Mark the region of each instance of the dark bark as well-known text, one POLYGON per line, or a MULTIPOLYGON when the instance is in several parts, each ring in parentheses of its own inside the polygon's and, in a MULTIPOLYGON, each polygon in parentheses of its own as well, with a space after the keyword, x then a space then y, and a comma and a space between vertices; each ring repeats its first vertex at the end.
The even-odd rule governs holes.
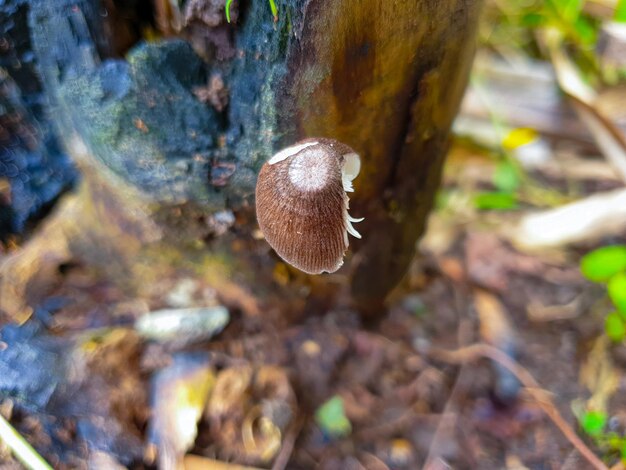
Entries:
POLYGON ((24 0, 8 0, 0 4, 0 241, 6 240, 9 235, 23 233, 27 221, 37 217, 66 188, 73 183, 76 174, 69 158, 60 148, 51 128, 45 95, 36 69, 37 65, 30 38, 28 24, 28 3, 24 0))

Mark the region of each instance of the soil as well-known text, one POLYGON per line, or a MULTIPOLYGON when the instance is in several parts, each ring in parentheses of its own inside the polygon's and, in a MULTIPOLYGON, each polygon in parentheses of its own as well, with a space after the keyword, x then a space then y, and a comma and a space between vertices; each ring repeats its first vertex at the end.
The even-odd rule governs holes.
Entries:
MULTIPOLYGON (((55 468, 111 468, 119 463, 129 468, 154 468, 157 461, 154 446, 163 453, 163 441, 169 441, 167 424, 155 430, 152 421, 162 412, 155 397, 160 393, 154 376, 186 355, 204 354, 212 377, 224 382, 225 371, 244 384, 240 395, 231 390, 220 395, 216 384, 200 419, 198 436, 187 443, 188 453, 216 460, 268 468, 273 464, 295 469, 397 468, 514 469, 591 468, 512 373, 487 359, 452 365, 433 352, 484 342, 500 349, 531 373, 570 425, 596 453, 614 463, 614 457, 582 434, 574 414, 590 397, 598 397, 606 384, 611 429, 621 432, 626 421, 620 412, 622 379, 611 389, 606 377, 623 377, 626 348, 608 343, 603 333, 603 318, 609 309, 603 289, 584 280, 578 270, 579 255, 589 247, 556 250, 549 256, 517 252, 496 229, 510 220, 511 212, 452 212, 440 210, 432 216, 430 229, 405 280, 393 295, 386 312, 376 324, 363 322, 357 313, 348 309, 320 311, 307 317, 290 318, 274 314, 259 317, 234 310, 224 331, 209 341, 160 344, 141 339, 134 330, 134 321, 146 312, 178 305, 194 305, 211 300, 211 288, 181 272, 164 281, 163 297, 146 299, 129 298, 123 291, 77 260, 60 267, 58 285, 22 328, 33 328, 27 337, 6 339, 8 325, 0 333, 5 349, 19 342, 24 349, 22 367, 38 367, 43 352, 74 358, 72 369, 60 367, 32 379, 57 383, 53 392, 35 403, 19 391, 0 402, 0 411, 55 468), (271 415, 283 449, 263 455, 260 436, 271 439, 257 428, 254 450, 240 437, 250 411, 270 402, 277 407, 271 415), (316 421, 316 410, 332 396, 340 396, 351 428, 342 436, 333 436, 316 421), (31 347, 34 361, 23 359, 31 347)), ((6 453, 0 452, 3 469, 17 466, 6 453)), ((452 157, 447 175, 460 175, 452 157)), ((447 189, 459 186, 453 176, 445 179, 447 189)))

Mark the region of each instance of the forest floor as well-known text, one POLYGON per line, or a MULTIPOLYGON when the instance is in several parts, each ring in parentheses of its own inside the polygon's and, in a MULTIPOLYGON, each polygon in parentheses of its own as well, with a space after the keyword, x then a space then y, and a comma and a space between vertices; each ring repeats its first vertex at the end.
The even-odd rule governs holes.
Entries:
MULTIPOLYGON (((0 470, 23 468, 14 455, 27 442, 55 469, 328 469, 474 469, 541 470, 605 468, 624 469, 626 458, 626 329, 621 319, 621 342, 608 338, 606 318, 613 309, 604 286, 585 280, 580 269, 581 256, 599 246, 626 243, 624 205, 610 208, 611 201, 625 201, 626 147, 615 135, 626 132, 626 91, 613 65, 604 70, 615 86, 590 94, 586 80, 595 72, 595 29, 614 15, 610 2, 519 2, 504 0, 490 3, 481 30, 482 43, 466 99, 455 127, 457 137, 448 156, 438 203, 411 267, 377 322, 366 321, 349 308, 313 308, 311 314, 292 316, 278 307, 261 311, 246 307, 223 309, 213 286, 190 269, 150 275, 159 281, 151 298, 137 298, 78 259, 33 264, 55 266, 19 298, 34 308, 19 327, 0 317, 0 470), (589 69, 574 79, 563 51, 572 52, 589 69), (597 128, 593 136, 564 98, 563 90, 582 106, 582 115, 597 128), (532 214, 569 205, 568 217, 555 214, 532 226, 532 214), (542 26, 559 27, 567 42, 556 46, 542 26), (594 209, 570 203, 594 200, 594 209), (613 167, 602 156, 601 147, 613 158, 613 167)), ((274 281, 288 284, 290 269, 278 263, 274 281)), ((53 248, 57 240, 43 240, 53 248)))
MULTIPOLYGON (((518 190, 514 209, 487 210, 475 202, 478 192, 489 188, 501 162, 472 147, 455 144, 447 162, 441 200, 406 279, 393 295, 386 313, 377 324, 364 324, 355 312, 343 309, 292 319, 276 314, 258 316, 232 310, 226 329, 209 341, 148 341, 138 333, 134 322, 147 311, 205 305, 214 301, 211 287, 183 272, 163 281, 162 298, 135 299, 79 261, 63 264, 55 289, 22 328, 3 327, 0 348, 15 352, 0 363, 0 385, 13 391, 14 398, 0 401, 0 413, 56 468, 154 468, 159 458, 162 466, 186 453, 185 468, 240 468, 225 462, 264 468, 384 469, 397 468, 514 469, 563 469, 592 468, 580 453, 585 443, 610 466, 620 459, 615 443, 586 435, 578 422, 588 410, 600 410, 609 418, 603 433, 622 436, 626 427, 623 398, 626 346, 609 342, 604 332, 604 318, 610 308, 604 288, 586 281, 580 273, 579 258, 599 241, 532 252, 515 249, 509 232, 532 207, 523 200, 539 186, 564 199, 620 188, 621 184, 600 156, 585 157, 577 147, 556 144, 550 166, 526 172, 518 190), (596 169, 576 177, 559 172, 573 155, 596 169), (519 382, 511 372, 524 367, 537 383, 519 382), (453 354, 447 352, 474 344, 483 346, 453 354), (583 439, 577 443, 563 433, 564 428, 583 439)), ((6 449, 0 446, 0 467, 20 468, 6 449)), ((624 242, 618 237, 606 236, 602 242, 624 242)))

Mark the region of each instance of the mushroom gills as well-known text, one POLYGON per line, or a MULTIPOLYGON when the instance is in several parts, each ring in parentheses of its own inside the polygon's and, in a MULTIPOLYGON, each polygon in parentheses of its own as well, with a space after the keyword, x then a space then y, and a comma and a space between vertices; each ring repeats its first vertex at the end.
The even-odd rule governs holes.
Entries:
POLYGON ((352 224, 353 223, 363 222, 364 218, 352 218, 352 217, 348 215, 347 218, 348 222, 347 223, 347 231, 356 238, 360 239, 362 238, 361 234, 357 231, 356 230, 352 224))
MULTIPOLYGON (((343 155, 344 161, 342 168, 342 181, 343 187, 346 192, 354 192, 352 182, 358 175, 360 171, 360 159, 357 153, 348 153, 343 155)), ((358 231, 354 227, 352 223, 362 222, 365 218, 354 218, 349 215, 346 207, 347 223, 347 232, 356 238, 361 239, 362 237, 358 231)))
POLYGON ((357 177, 360 172, 360 157, 355 153, 350 153, 343 155, 344 161, 342 167, 342 182, 345 192, 354 192, 352 181, 357 177))

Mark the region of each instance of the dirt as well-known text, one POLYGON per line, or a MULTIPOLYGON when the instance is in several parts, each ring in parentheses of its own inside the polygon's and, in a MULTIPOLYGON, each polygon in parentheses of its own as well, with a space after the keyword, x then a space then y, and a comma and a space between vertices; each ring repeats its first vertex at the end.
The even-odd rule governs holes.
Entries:
MULTIPOLYGON (((465 307, 460 310, 451 300, 457 287, 436 272, 427 277, 427 287, 420 293, 426 312, 418 316, 401 305, 394 306, 378 329, 368 330, 361 327, 353 312, 331 312, 281 331, 265 324, 266 331, 252 338, 218 339, 218 349, 207 343, 202 349, 222 350, 231 357, 244 359, 252 363, 275 363, 286 369, 297 392, 297 413, 306 419, 291 460, 295 468, 330 468, 345 468, 355 456, 363 465, 373 455, 392 468, 414 468, 434 448, 455 468, 501 468, 507 457, 515 455, 532 468, 559 468, 572 449, 536 405, 521 397, 512 404, 502 405, 494 396, 494 370, 485 362, 460 368, 442 366, 417 353, 411 344, 418 338, 446 348, 455 347, 457 327, 460 318, 476 323, 473 312, 465 307), (334 394, 342 395, 353 430, 349 437, 331 442, 321 433, 311 416, 317 406, 334 394), (433 442, 435 431, 442 426, 446 430, 433 442), (445 423, 449 416, 453 423, 445 423)), ((524 320, 524 313, 513 309, 516 341, 523 345, 519 359, 557 400, 562 412, 572 420, 568 403, 585 393, 577 384, 577 356, 581 334, 576 321, 561 322, 557 325, 534 325, 524 320)), ((115 303, 103 308, 103 300, 117 297, 104 285, 95 283, 78 289, 69 281, 56 295, 79 297, 83 316, 77 315, 76 304, 61 309, 53 315, 57 335, 86 326, 112 326, 123 321, 123 315, 113 314, 115 303)), ((44 441, 45 429, 28 429, 25 420, 17 420, 18 429, 33 437, 35 443, 44 441)), ((143 375, 136 362, 117 364, 116 375, 143 375)), ((228 448, 228 442, 223 443, 219 454, 238 460, 228 448)), ((74 436, 75 420, 67 419, 66 435, 74 436)), ((136 414, 147 417, 150 409, 140 407, 136 414)), ((96 368, 105 370, 109 367, 103 357, 96 368)), ((71 437, 64 447, 80 447, 71 437)), ((43 454, 53 462, 58 461, 58 456, 43 454)), ((523 304, 523 299, 512 298, 511 303, 523 304)), ((132 300, 119 297, 117 305, 132 300)), ((129 390, 146 386, 145 380, 129 390)), ((139 420, 139 428, 145 428, 147 421, 139 420)), ((229 329, 222 336, 229 338, 229 329)), ((207 440, 200 434, 198 441, 207 440)))
MULTIPOLYGON (((541 469, 590 468, 538 404, 509 372, 486 359, 455 365, 440 361, 431 351, 454 349, 481 341, 500 348, 532 374, 574 430, 582 436, 573 413, 573 403, 588 399, 593 392, 580 381, 581 370, 603 334, 602 327, 606 307, 603 290, 585 281, 578 271, 578 251, 563 251, 552 258, 518 252, 493 228, 494 219, 504 223, 511 214, 479 213, 461 224, 439 211, 402 286, 397 290, 378 324, 364 323, 357 313, 343 308, 292 319, 269 314, 264 320, 234 311, 227 329, 211 341, 193 344, 161 345, 142 340, 133 330, 134 320, 147 312, 173 303, 207 301, 212 287, 184 277, 168 279, 162 298, 135 299, 79 262, 63 264, 54 292, 36 308, 28 323, 35 330, 21 345, 49 353, 52 343, 59 357, 78 357, 81 367, 60 367, 53 377, 58 383, 48 398, 30 404, 19 391, 3 401, 2 412, 55 468, 85 468, 98 462, 117 462, 129 468, 153 468, 156 460, 148 434, 153 414, 154 375, 189 353, 204 353, 210 376, 223 381, 226 374, 244 382, 242 396, 226 393, 229 413, 215 415, 217 392, 210 395, 188 452, 197 456, 269 468, 276 458, 289 468, 419 468, 429 461, 429 468, 481 469, 522 468, 541 469), (316 410, 332 396, 340 396, 351 427, 348 435, 333 438, 316 422, 316 410), (254 427, 255 449, 250 449, 240 433, 253 411, 269 401, 275 406, 269 415, 279 438, 254 427), (279 445, 293 440, 293 450, 272 452, 275 437, 279 445), (449 242, 432 244, 432 231, 449 242)), ((606 360, 620 378, 626 361, 623 346, 607 346, 606 360)), ((615 427, 626 421, 619 411, 618 392, 609 401, 615 427)), ((14 465, 6 453, 0 454, 6 465, 14 465)), ((593 442, 582 437, 594 449, 593 442)))

